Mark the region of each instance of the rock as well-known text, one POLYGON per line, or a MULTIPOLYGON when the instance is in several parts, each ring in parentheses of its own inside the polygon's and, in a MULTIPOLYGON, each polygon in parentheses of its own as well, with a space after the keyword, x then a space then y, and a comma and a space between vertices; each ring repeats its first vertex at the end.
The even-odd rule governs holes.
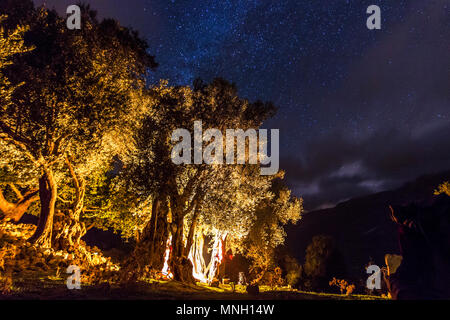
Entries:
POLYGON ((259 287, 256 283, 255 285, 248 285, 246 289, 247 293, 249 293, 251 295, 258 295, 259 293, 259 287))
POLYGON ((63 250, 56 250, 49 248, 43 248, 38 245, 30 244, 27 240, 35 230, 35 226, 8 223, 0 222, 0 272, 4 273, 7 270, 14 275, 28 276, 32 277, 37 273, 46 272, 49 276, 53 276, 59 272, 62 274, 70 264, 74 264, 84 270, 88 270, 93 275, 92 280, 98 281, 105 277, 106 274, 119 270, 119 266, 114 264, 107 258, 103 256, 103 253, 96 248, 89 247, 82 241, 76 246, 63 250), (95 257, 95 261, 90 260, 95 257))

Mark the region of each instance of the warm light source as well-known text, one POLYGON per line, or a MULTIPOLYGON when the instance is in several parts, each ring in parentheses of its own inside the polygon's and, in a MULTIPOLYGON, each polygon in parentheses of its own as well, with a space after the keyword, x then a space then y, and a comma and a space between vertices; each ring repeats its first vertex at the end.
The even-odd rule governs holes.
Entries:
MULTIPOLYGON (((192 274, 195 279, 203 283, 211 283, 216 275, 218 269, 224 258, 224 242, 227 234, 225 233, 218 232, 215 236, 209 265, 206 268, 203 256, 203 245, 204 243, 202 235, 198 235, 196 242, 192 245, 187 258, 192 262, 193 268, 192 274)), ((173 279, 173 275, 170 270, 168 262, 171 251, 172 236, 170 236, 167 241, 164 260, 164 265, 161 273, 169 279, 173 279)))
POLYGON ((171 246, 172 236, 170 236, 167 241, 164 260, 164 265, 162 271, 161 271, 163 275, 170 279, 174 278, 173 277, 173 275, 169 268, 168 262, 171 250, 171 246))
POLYGON ((211 256, 210 267, 208 275, 208 283, 211 283, 214 278, 219 267, 223 259, 223 243, 226 237, 226 233, 222 234, 220 232, 216 234, 213 246, 213 250, 211 256))
POLYGON ((193 268, 193 277, 197 280, 203 283, 207 283, 206 270, 205 263, 203 257, 203 249, 204 241, 203 236, 200 232, 196 237, 195 241, 191 247, 189 252, 188 259, 192 262, 193 268))

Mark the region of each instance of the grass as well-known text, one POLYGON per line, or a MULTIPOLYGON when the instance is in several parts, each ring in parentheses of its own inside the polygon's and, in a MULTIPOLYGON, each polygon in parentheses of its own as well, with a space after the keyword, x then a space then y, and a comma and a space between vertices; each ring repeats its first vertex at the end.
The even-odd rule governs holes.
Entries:
POLYGON ((168 299, 173 300, 279 300, 379 300, 384 298, 366 295, 346 295, 300 291, 286 288, 280 288, 272 289, 266 286, 260 286, 260 294, 254 296, 245 292, 245 287, 237 285, 234 293, 229 285, 220 285, 220 287, 211 287, 203 283, 191 284, 185 284, 173 281, 147 280, 125 286, 111 285, 106 282, 96 285, 82 286, 81 290, 68 290, 64 278, 43 276, 43 277, 15 279, 10 294, 0 295, 0 299, 14 300, 19 299, 87 299, 102 300, 106 299, 121 300, 134 299, 141 300, 145 299, 154 300, 168 299))

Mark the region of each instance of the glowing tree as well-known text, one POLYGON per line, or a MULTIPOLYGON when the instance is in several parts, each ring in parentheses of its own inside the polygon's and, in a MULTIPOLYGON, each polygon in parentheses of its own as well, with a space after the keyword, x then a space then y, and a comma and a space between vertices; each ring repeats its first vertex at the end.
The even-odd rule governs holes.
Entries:
MULTIPOLYGON (((263 197, 268 185, 260 176, 255 174, 257 166, 253 164, 253 173, 245 174, 244 165, 208 164, 174 164, 170 154, 174 145, 171 138, 174 130, 180 128, 192 131, 195 120, 202 120, 203 129, 215 128, 224 132, 226 128, 258 128, 264 119, 272 114, 273 108, 272 104, 252 103, 238 97, 234 85, 218 79, 207 85, 198 81, 194 84, 194 88, 182 87, 169 88, 163 84, 153 90, 156 101, 153 114, 145 119, 135 138, 137 150, 126 167, 123 177, 129 181, 142 202, 151 203, 151 208, 147 212, 150 217, 141 235, 133 257, 134 261, 128 265, 135 265, 139 272, 149 268, 161 270, 163 266, 167 240, 170 234, 172 238, 171 244, 172 248, 168 263, 175 280, 193 282, 192 265, 188 258, 200 212, 212 210, 216 201, 215 209, 225 202, 230 205, 239 203, 240 208, 250 202, 256 203, 259 198, 263 197), (238 190, 245 190, 245 186, 252 186, 253 180, 266 187, 259 188, 260 194, 254 197, 249 193, 247 198, 238 190), (185 233, 185 223, 190 221, 190 225, 185 233)), ((235 207, 225 208, 220 208, 229 214, 228 219, 242 211, 235 207)), ((241 216, 236 220, 236 224, 244 224, 252 219, 246 219, 241 216)))
MULTIPOLYGON (((0 184, 9 186, 9 193, 13 192, 18 201, 12 203, 6 199, 3 190, 0 190, 0 211, 6 219, 11 219, 18 221, 27 210, 32 203, 38 199, 37 194, 37 188, 33 183, 36 173, 34 169, 29 163, 21 151, 22 146, 19 141, 10 138, 10 136, 4 133, 0 133, 0 151, 2 155, 0 159, 0 184), (16 185, 18 183, 24 188, 25 192, 21 191, 16 185)), ((28 28, 20 26, 8 32, 1 26, 0 31, 0 110, 5 110, 12 107, 12 94, 21 84, 13 85, 8 79, 3 72, 6 67, 12 64, 12 59, 14 55, 25 54, 33 49, 24 45, 23 35, 28 28)), ((0 16, 0 22, 2 26, 7 16, 0 16)))
POLYGON ((63 223, 63 228, 74 227, 83 208, 85 177, 102 165, 104 161, 126 148, 126 137, 142 113, 148 110, 144 88, 147 70, 155 65, 152 56, 148 56, 146 44, 133 32, 120 26, 113 20, 97 21, 93 12, 83 7, 83 29, 68 33, 65 20, 52 11, 44 9, 35 9, 25 1, 2 1, 2 12, 9 12, 8 24, 13 25, 23 21, 30 26, 24 41, 36 48, 26 55, 14 56, 13 63, 5 69, 5 74, 14 86, 21 84, 12 94, 10 107, 1 109, 0 132, 4 140, 16 145, 40 171, 39 185, 40 211, 38 226, 30 241, 46 246, 51 246, 55 206, 58 199, 58 186, 67 172, 71 175, 76 195, 69 211, 69 224, 63 223), (23 10, 15 10, 19 4, 23 6, 23 10))
POLYGON ((250 269, 256 276, 254 280, 255 284, 261 280, 269 269, 274 268, 274 252, 277 247, 283 244, 286 236, 283 226, 289 223, 296 223, 301 218, 301 214, 303 210, 302 199, 291 196, 291 191, 278 179, 273 181, 271 189, 274 195, 273 198, 265 200, 259 204, 256 213, 256 219, 244 242, 245 254, 252 262, 250 269))

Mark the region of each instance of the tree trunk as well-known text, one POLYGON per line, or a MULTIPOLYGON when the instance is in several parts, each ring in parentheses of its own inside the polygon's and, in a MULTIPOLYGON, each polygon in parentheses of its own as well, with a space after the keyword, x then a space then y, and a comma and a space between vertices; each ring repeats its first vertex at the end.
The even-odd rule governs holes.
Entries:
POLYGON ((57 195, 57 187, 56 182, 54 178, 52 170, 49 168, 45 168, 44 173, 39 180, 39 191, 40 203, 41 207, 38 225, 36 230, 34 234, 30 237, 29 242, 40 245, 44 247, 51 247, 51 243, 53 224, 53 219, 55 210, 55 206, 57 195))
POLYGON ((214 240, 213 247, 211 254, 211 258, 209 264, 207 268, 208 276, 208 282, 211 283, 213 279, 217 276, 218 269, 223 260, 224 253, 223 250, 223 242, 227 236, 227 234, 226 233, 218 232, 215 236, 214 240))
POLYGON ((181 212, 177 212, 174 207, 173 214, 173 218, 171 226, 172 228, 172 251, 169 259, 169 263, 170 269, 173 274, 173 279, 177 281, 188 283, 196 283, 192 273, 193 269, 193 266, 191 262, 184 254, 183 231, 183 224, 184 216, 181 212))
POLYGON ((135 248, 132 255, 124 265, 126 266, 122 271, 122 282, 131 282, 136 280, 151 270, 162 270, 164 263, 164 257, 168 236, 169 236, 167 218, 167 207, 162 204, 166 203, 157 197, 153 200, 152 207, 151 218, 145 227, 135 248))
POLYGON ((55 216, 54 230, 52 240, 52 247, 57 250, 66 249, 78 246, 82 237, 86 234, 86 227, 84 223, 80 221, 80 216, 82 212, 84 199, 85 189, 84 183, 80 188, 79 193, 72 210, 71 208, 67 213, 58 212, 55 216))
POLYGON ((207 282, 206 275, 206 266, 205 261, 203 256, 204 246, 204 239, 202 230, 198 230, 193 237, 193 241, 189 251, 188 259, 189 258, 193 264, 193 277, 203 282, 207 282))
POLYGON ((71 164, 68 156, 67 155, 66 160, 75 188, 75 199, 70 209, 66 213, 58 212, 55 217, 54 230, 54 234, 52 238, 52 245, 56 250, 67 249, 78 246, 81 239, 87 231, 84 223, 80 222, 80 217, 84 207, 84 202, 86 186, 85 180, 77 175, 71 164))
POLYGON ((147 250, 148 251, 149 267, 154 269, 161 270, 164 264, 164 256, 166 249, 167 240, 169 236, 167 217, 168 209, 164 202, 158 199, 153 207, 152 204, 152 216, 149 224, 147 230, 144 230, 143 238, 139 246, 147 250))
POLYGON ((194 235, 196 231, 200 212, 200 207, 197 205, 194 212, 188 234, 186 245, 184 249, 184 255, 188 255, 191 249, 193 243, 194 235))
POLYGON ((175 257, 182 257, 184 252, 183 235, 183 217, 178 215, 174 215, 173 218, 171 225, 172 243, 172 256, 175 257))
POLYGON ((38 194, 38 190, 29 191, 25 195, 20 197, 17 203, 12 203, 5 199, 1 190, 0 191, 0 210, 4 215, 3 219, 13 220, 16 222, 18 222, 28 209, 30 205, 38 199, 39 199, 38 194))

